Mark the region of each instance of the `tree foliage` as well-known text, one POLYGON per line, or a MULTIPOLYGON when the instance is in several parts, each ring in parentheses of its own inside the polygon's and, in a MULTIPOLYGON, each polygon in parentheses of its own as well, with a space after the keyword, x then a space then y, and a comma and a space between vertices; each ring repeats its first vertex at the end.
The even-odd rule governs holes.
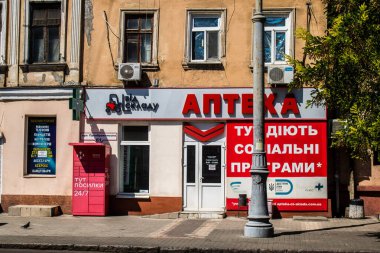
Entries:
POLYGON ((295 67, 295 77, 291 87, 301 87, 305 85, 316 88, 313 94, 313 99, 309 102, 313 105, 326 105, 343 124, 343 128, 335 134, 333 145, 346 147, 350 148, 354 156, 361 156, 380 149, 380 17, 379 13, 380 7, 380 0, 324 0, 328 22, 328 28, 323 36, 314 36, 306 30, 297 30, 297 36, 305 41, 304 53, 309 57, 308 63, 296 59, 290 60, 295 67))

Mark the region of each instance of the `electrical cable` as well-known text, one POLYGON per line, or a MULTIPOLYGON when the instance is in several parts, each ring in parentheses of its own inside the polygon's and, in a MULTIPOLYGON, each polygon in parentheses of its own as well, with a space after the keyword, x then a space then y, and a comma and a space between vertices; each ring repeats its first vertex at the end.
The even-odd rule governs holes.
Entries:
POLYGON ((112 65, 115 70, 116 70, 115 62, 114 59, 112 51, 111 42, 110 44, 109 29, 110 31, 109 27, 108 20, 107 16, 106 11, 103 11, 103 17, 106 23, 107 37, 108 45, 109 49, 112 62, 112 65))

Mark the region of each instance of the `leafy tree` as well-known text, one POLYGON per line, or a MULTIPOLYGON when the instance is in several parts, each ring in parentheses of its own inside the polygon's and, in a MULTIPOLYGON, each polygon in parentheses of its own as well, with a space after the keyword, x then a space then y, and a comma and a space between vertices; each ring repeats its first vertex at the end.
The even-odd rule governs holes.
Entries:
POLYGON ((306 64, 304 60, 290 60, 295 67, 295 77, 291 87, 301 87, 305 85, 316 88, 309 105, 327 105, 328 109, 340 120, 344 127, 334 135, 333 146, 347 147, 351 150, 354 157, 359 157, 378 150, 380 146, 380 17, 379 13, 380 7, 380 0, 324 0, 328 22, 328 27, 323 36, 314 36, 306 30, 297 30, 297 36, 305 41, 304 52, 309 59, 306 64))

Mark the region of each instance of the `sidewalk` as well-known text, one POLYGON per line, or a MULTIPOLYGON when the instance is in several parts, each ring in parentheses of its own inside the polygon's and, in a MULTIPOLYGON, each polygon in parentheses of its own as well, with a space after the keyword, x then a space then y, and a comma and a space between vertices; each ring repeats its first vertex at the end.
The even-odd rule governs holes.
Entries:
POLYGON ((75 217, 67 215, 50 218, 26 217, 17 217, 0 214, 0 248, 62 249, 125 252, 175 252, 179 251, 184 252, 380 252, 380 222, 374 218, 359 220, 342 219, 312 220, 308 219, 302 220, 285 219, 271 220, 275 230, 275 238, 260 239, 243 237, 243 229, 246 219, 230 218, 218 220, 213 219, 205 220, 181 219, 157 219, 129 216, 91 217, 75 217), (31 225, 27 230, 19 227, 29 221, 31 225))

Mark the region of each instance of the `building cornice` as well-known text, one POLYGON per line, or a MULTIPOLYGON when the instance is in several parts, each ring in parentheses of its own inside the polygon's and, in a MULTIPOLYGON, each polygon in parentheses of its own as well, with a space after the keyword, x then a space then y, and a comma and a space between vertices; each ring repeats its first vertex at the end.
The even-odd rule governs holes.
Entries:
POLYGON ((0 102, 9 101, 16 101, 31 100, 35 101, 42 100, 66 100, 72 97, 73 92, 72 88, 2 88, 0 91, 0 102))

